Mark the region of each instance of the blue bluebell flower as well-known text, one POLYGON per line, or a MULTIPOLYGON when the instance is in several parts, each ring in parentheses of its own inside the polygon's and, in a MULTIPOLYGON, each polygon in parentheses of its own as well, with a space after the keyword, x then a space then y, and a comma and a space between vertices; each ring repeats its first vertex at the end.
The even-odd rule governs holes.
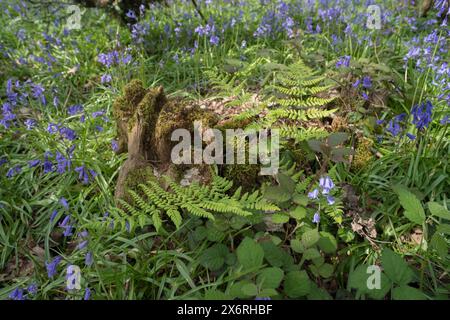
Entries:
POLYGON ((33 160, 28 161, 28 165, 30 169, 31 168, 35 167, 41 163, 41 160, 37 159, 33 160))
POLYGON ((430 101, 428 101, 420 105, 418 105, 414 106, 411 111, 413 118, 412 123, 415 124, 416 128, 419 130, 421 130, 428 127, 432 120, 432 114, 433 106, 430 101))
POLYGON ((313 217, 313 218, 312 222, 318 224, 320 221, 320 216, 319 212, 316 212, 313 217))
POLYGON ((85 265, 87 266, 91 266, 93 262, 93 253, 90 251, 86 253, 85 260, 85 265))
POLYGON ((59 201, 59 202, 65 209, 69 209, 69 205, 67 201, 68 200, 63 197, 61 197, 59 201))
POLYGON ((23 294, 23 289, 19 288, 15 288, 9 295, 9 298, 13 300, 25 300, 25 298, 23 294))
POLYGON ((329 176, 325 176, 327 177, 321 177, 319 180, 319 185, 322 189, 322 194, 326 195, 327 194, 333 189, 335 185, 334 184, 332 180, 329 176))
POLYGON ((83 299, 84 300, 89 300, 91 295, 91 290, 88 288, 85 289, 85 293, 83 299))
POLYGON ((57 272, 57 267, 60 262, 61 262, 62 258, 61 256, 57 256, 50 262, 45 262, 46 270, 47 268, 47 273, 49 278, 53 278, 57 272))
POLYGON ((317 188, 312 191, 308 193, 308 198, 311 199, 317 199, 319 194, 319 190, 317 188))

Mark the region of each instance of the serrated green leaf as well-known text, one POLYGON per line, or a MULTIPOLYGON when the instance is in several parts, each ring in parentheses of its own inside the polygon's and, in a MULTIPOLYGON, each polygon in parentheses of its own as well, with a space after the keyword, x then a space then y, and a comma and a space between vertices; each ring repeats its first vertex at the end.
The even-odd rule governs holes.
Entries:
POLYGON ((321 250, 326 253, 329 254, 336 252, 337 248, 337 242, 334 236, 328 232, 322 231, 320 233, 320 238, 318 241, 318 245, 321 250))
POLYGON ((303 253, 306 249, 306 247, 304 246, 300 240, 296 239, 292 239, 290 242, 291 249, 295 252, 299 253, 303 253))
POLYGON ((228 248, 224 244, 220 243, 216 243, 209 248, 205 250, 202 254, 199 259, 200 260, 200 264, 209 269, 215 271, 221 269, 224 264, 228 254, 229 254, 228 248))
POLYGON ((256 285, 252 283, 247 283, 249 284, 244 284, 241 289, 244 294, 248 296, 256 296, 258 292, 258 289, 256 285))
POLYGON ((399 198, 400 203, 404 209, 403 213, 410 221, 421 225, 425 220, 425 213, 421 203, 417 197, 403 186, 398 185, 393 188, 397 194, 399 198))
POLYGON ((289 216, 285 214, 281 213, 275 213, 271 215, 272 222, 278 224, 283 224, 288 222, 289 220, 289 216))
POLYGON ((264 256, 271 266, 278 267, 282 267, 283 263, 282 259, 283 255, 282 249, 281 249, 275 245, 272 241, 268 241, 266 242, 262 242, 261 245, 264 251, 264 256))
POLYGON ((292 271, 287 274, 284 281, 284 290, 288 297, 293 298, 297 298, 305 296, 309 294, 311 286, 311 282, 305 270, 300 271, 292 271))
POLYGON ((244 270, 252 268, 256 268, 261 266, 263 262, 264 256, 264 251, 262 247, 256 241, 252 239, 247 237, 241 242, 236 251, 238 262, 243 266, 244 270))
POLYGON ((450 220, 450 212, 443 206, 436 202, 428 202, 428 208, 430 211, 432 215, 448 220, 450 220))
POLYGON ((260 286, 262 288, 267 289, 265 288, 270 288, 275 289, 279 287, 284 275, 284 273, 282 269, 275 267, 271 267, 273 268, 266 268, 262 270, 259 274, 257 278, 257 282, 260 286))
POLYGON ((413 280, 413 273, 408 265, 402 258, 402 257, 391 250, 387 248, 383 250, 381 258, 382 264, 384 271, 391 281, 397 284, 401 285, 405 285, 413 280))
POLYGON ((310 249, 306 249, 303 254, 303 258, 306 260, 310 260, 315 259, 320 257, 320 255, 319 251, 315 248, 308 248, 310 249))
POLYGON ((306 247, 310 247, 316 244, 319 240, 320 236, 318 230, 314 229, 310 229, 302 234, 301 240, 303 245, 306 247))
POLYGON ((405 285, 399 287, 395 287, 392 292, 393 299, 396 300, 425 300, 426 298, 425 294, 423 293, 419 290, 415 288, 405 285))
POLYGON ((302 206, 297 206, 295 209, 289 212, 290 216, 297 220, 301 220, 306 217, 306 208, 305 208, 302 206))

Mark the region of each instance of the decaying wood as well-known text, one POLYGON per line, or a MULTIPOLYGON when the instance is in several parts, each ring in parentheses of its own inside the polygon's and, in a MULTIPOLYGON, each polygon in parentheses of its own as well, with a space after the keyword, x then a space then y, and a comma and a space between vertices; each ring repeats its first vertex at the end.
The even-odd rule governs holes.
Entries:
POLYGON ((131 183, 137 183, 139 179, 146 181, 146 174, 154 172, 154 168, 159 172, 169 171, 171 150, 177 142, 171 141, 171 135, 174 129, 182 128, 192 131, 194 121, 201 120, 207 126, 215 124, 217 119, 214 113, 208 110, 203 110, 195 106, 189 106, 178 100, 166 98, 162 87, 151 88, 145 89, 141 81, 133 80, 125 86, 123 94, 116 99, 113 107, 118 133, 118 153, 128 152, 128 157, 120 169, 115 192, 115 199, 123 199, 130 184, 128 182, 131 178, 131 183))

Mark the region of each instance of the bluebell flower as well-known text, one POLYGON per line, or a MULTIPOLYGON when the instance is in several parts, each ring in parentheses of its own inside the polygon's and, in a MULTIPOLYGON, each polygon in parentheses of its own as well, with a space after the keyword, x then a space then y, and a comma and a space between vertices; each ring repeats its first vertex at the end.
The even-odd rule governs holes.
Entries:
POLYGON ((319 190, 317 188, 312 191, 308 193, 308 198, 311 199, 317 199, 317 198, 319 194, 319 190))
POLYGON ((27 128, 27 130, 31 130, 36 124, 36 120, 32 119, 28 119, 24 121, 24 123, 27 128))
POLYGON ((71 141, 75 140, 77 136, 75 131, 71 129, 66 127, 63 127, 59 129, 59 131, 60 135, 64 138, 71 141))
POLYGON ((415 125, 418 130, 421 130, 428 127, 432 120, 432 114, 433 106, 430 101, 427 101, 427 102, 420 105, 421 106, 417 105, 412 108, 411 112, 413 116, 412 124, 416 124, 415 125))
POLYGON ((112 78, 111 75, 107 74, 103 74, 101 77, 101 83, 107 83, 111 82, 112 78))
POLYGON ((215 36, 217 35, 212 35, 210 38, 210 43, 216 46, 218 45, 219 41, 219 37, 215 36))
POLYGON ((327 194, 333 189, 335 185, 334 184, 332 180, 329 176, 325 176, 327 177, 321 177, 319 180, 319 185, 322 189, 322 194, 326 195, 327 194))
POLYGON ((50 222, 53 222, 56 217, 58 213, 58 211, 56 210, 54 210, 51 215, 50 218, 50 222))
POLYGON ((91 176, 94 177, 97 175, 96 172, 90 169, 88 171, 85 166, 86 165, 83 165, 74 169, 79 174, 78 178, 82 181, 83 184, 88 184, 89 182, 89 172, 91 176))
POLYGON ((74 226, 70 225, 70 215, 67 215, 63 220, 58 226, 64 229, 63 235, 66 237, 68 237, 72 235, 72 231, 73 227, 74 226))
POLYGON ((118 143, 117 141, 113 139, 112 141, 111 139, 111 147, 114 152, 117 152, 119 149, 118 143))
POLYGON ((320 216, 319 212, 316 212, 313 217, 313 218, 312 222, 318 224, 320 221, 320 216))
POLYGON ((79 104, 75 105, 73 105, 69 107, 68 107, 67 111, 70 116, 74 116, 75 115, 83 112, 83 106, 79 104))
POLYGON ((137 17, 134 11, 132 10, 128 10, 128 12, 126 14, 127 17, 131 19, 137 20, 137 17))
POLYGON ((77 245, 76 249, 77 248, 79 250, 81 250, 87 247, 88 243, 88 240, 85 240, 81 242, 77 245))
POLYGON ((41 160, 37 159, 33 160, 28 161, 29 168, 31 168, 35 167, 40 164, 41 160))
POLYGON ((15 175, 21 172, 22 171, 22 167, 21 169, 20 165, 16 165, 18 166, 15 166, 9 169, 6 175, 7 178, 11 178, 15 175))
POLYGON ((263 300, 261 301, 267 300, 271 300, 271 298, 269 297, 260 297, 256 296, 254 300, 263 300))
POLYGON ((61 197, 59 201, 59 202, 65 209, 69 209, 69 205, 67 201, 68 200, 63 197, 61 197))
POLYGON ((329 205, 333 205, 335 202, 335 198, 333 196, 329 195, 328 194, 327 198, 326 198, 329 205))
POLYGON ((16 288, 10 293, 9 298, 13 300, 25 300, 25 298, 23 294, 23 289, 20 288, 16 288))
POLYGON ((369 97, 366 92, 362 92, 362 96, 365 101, 369 100, 369 97))
POLYGON ((65 158, 61 153, 57 152, 56 154, 57 168, 57 172, 60 174, 62 174, 66 172, 66 169, 70 169, 71 165, 71 161, 65 158))
POLYGON ((44 157, 45 159, 43 164, 44 170, 44 174, 48 173, 53 171, 53 165, 51 161, 49 161, 48 157, 52 155, 50 154, 52 153, 46 152, 44 157))
POLYGON ((367 88, 371 88, 372 86, 371 78, 369 76, 365 76, 363 79, 363 87, 367 88))
POLYGON ((400 123, 402 121, 406 118, 406 116, 405 112, 394 117, 388 124, 388 126, 386 130, 392 134, 394 136, 396 136, 400 134, 402 130, 400 123))
POLYGON ((47 129, 47 131, 51 134, 56 133, 58 130, 58 125, 53 123, 49 123, 47 129))
POLYGON ((440 124, 443 125, 450 124, 450 116, 448 115, 444 116, 440 121, 440 124))
POLYGON ((31 283, 33 284, 30 284, 27 288, 28 293, 32 295, 35 295, 37 293, 38 289, 37 284, 35 283, 31 283))
POLYGON ((343 67, 341 66, 347 67, 351 66, 350 65, 351 56, 342 56, 344 57, 340 57, 336 63, 336 68, 343 67))
POLYGON ((361 81, 358 79, 352 84, 353 89, 354 88, 358 88, 360 84, 361 81))
POLYGON ((85 293, 83 299, 84 300, 89 300, 91 295, 91 290, 88 288, 85 289, 85 293))
POLYGON ((50 262, 45 262, 46 270, 47 268, 47 273, 49 278, 53 278, 54 276, 57 272, 57 267, 60 262, 61 262, 62 258, 61 256, 57 256, 50 262))
POLYGON ((93 262, 93 253, 90 251, 86 253, 85 260, 85 265, 87 266, 91 266, 93 262))
POLYGON ((92 113, 92 117, 95 118, 99 117, 104 115, 105 113, 102 109, 101 111, 97 111, 92 113))
POLYGON ((415 140, 416 138, 416 136, 410 133, 406 133, 406 136, 411 140, 415 140))

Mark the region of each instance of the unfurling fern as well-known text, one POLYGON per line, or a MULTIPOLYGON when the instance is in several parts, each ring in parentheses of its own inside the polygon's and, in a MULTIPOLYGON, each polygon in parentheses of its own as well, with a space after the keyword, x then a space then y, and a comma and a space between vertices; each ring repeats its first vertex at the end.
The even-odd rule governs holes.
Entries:
POLYGON ((241 194, 241 188, 237 189, 231 197, 226 193, 232 186, 232 182, 222 177, 214 176, 210 184, 206 185, 200 185, 196 183, 184 187, 175 182, 168 180, 169 188, 170 192, 165 190, 155 181, 149 181, 145 184, 139 184, 140 192, 128 190, 128 192, 135 204, 132 205, 120 199, 122 208, 114 208, 111 218, 123 228, 132 229, 137 224, 143 227, 152 222, 158 232, 163 224, 163 214, 168 217, 178 229, 182 223, 182 213, 186 213, 197 216, 214 220, 214 214, 223 214, 227 213, 242 216, 249 216, 255 211, 276 211, 280 208, 266 201, 259 191, 241 194))
MULTIPOLYGON (((267 88, 273 93, 264 106, 267 107, 266 114, 249 125, 249 128, 255 129, 266 128, 280 128, 280 137, 292 138, 298 141, 327 137, 328 133, 323 127, 308 125, 308 122, 315 121, 332 115, 337 109, 328 110, 324 107, 335 99, 334 97, 324 98, 319 96, 330 90, 332 86, 323 84, 325 77, 317 75, 312 69, 305 65, 302 59, 279 71, 275 81, 276 84, 267 88)), ((255 114, 249 113, 244 116, 249 118, 255 114)))

